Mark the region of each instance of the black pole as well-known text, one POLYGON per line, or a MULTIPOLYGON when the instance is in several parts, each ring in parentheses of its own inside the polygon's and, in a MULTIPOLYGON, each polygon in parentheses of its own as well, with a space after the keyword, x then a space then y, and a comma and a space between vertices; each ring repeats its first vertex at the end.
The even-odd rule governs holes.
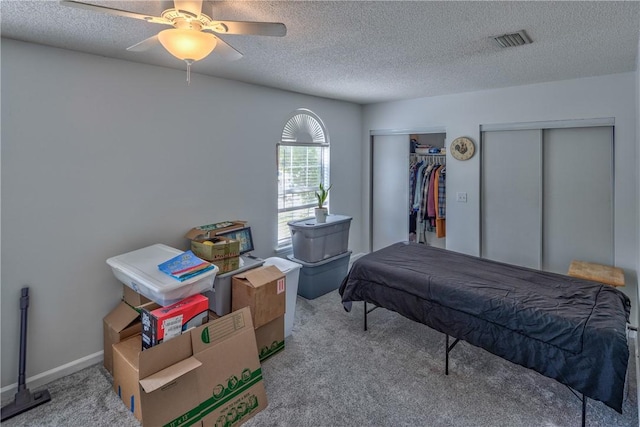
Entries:
POLYGON ((29 304, 29 287, 23 287, 21 291, 20 305, 21 313, 21 324, 19 364, 18 391, 19 392, 25 389, 26 380, 25 376, 26 370, 26 348, 27 342, 26 338, 27 332, 27 312, 29 304))

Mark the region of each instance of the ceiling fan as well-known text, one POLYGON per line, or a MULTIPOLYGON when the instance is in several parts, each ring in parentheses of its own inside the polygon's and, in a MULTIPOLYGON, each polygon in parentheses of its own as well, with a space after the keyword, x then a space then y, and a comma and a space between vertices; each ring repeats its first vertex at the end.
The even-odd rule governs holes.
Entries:
POLYGON ((144 51, 159 43, 170 53, 177 58, 183 60, 187 63, 188 81, 191 64, 206 57, 217 47, 217 53, 230 60, 239 59, 243 55, 219 37, 220 34, 273 36, 280 37, 285 36, 287 31, 286 27, 283 23, 267 22, 225 21, 214 20, 202 12, 202 0, 174 0, 174 8, 163 11, 160 16, 153 16, 102 6, 84 3, 72 0, 60 0, 61 5, 142 20, 173 27, 162 31, 155 35, 129 47, 128 51, 144 51))

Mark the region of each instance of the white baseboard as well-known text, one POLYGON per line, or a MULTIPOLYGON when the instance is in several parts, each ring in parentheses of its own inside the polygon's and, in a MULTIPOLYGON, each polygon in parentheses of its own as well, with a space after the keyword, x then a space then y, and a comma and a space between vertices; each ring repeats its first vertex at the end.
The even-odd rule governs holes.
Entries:
MULTIPOLYGON (((66 364, 44 372, 33 376, 26 379, 26 387, 32 390, 47 384, 50 382, 79 371, 89 366, 103 361, 103 350, 76 360, 66 364)), ((18 384, 14 383, 0 389, 1 397, 3 401, 13 396, 17 391, 18 384)))

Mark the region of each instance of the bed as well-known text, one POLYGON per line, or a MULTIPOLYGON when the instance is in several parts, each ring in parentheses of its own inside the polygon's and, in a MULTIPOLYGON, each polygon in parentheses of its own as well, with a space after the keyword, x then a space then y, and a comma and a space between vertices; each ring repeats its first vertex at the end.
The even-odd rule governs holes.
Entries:
POLYGON ((449 352, 458 340, 463 340, 512 362, 534 370, 561 383, 582 394, 583 420, 584 425, 586 397, 601 401, 621 414, 629 352, 627 337, 627 326, 630 310, 630 300, 625 294, 610 286, 568 276, 511 265, 415 243, 400 242, 363 256, 355 262, 339 288, 345 310, 350 311, 352 302, 365 301, 365 330, 368 303, 394 311, 408 318, 426 325, 447 335, 447 372, 449 352), (449 346, 449 336, 457 340, 449 346))

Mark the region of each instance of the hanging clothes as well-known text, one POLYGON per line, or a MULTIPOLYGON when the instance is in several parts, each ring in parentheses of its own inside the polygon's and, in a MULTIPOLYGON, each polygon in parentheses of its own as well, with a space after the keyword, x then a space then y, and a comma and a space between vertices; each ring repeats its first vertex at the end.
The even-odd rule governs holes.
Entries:
POLYGON ((426 243, 426 231, 435 232, 438 237, 444 237, 445 233, 444 215, 445 211, 446 187, 443 158, 432 156, 416 156, 412 155, 409 170, 409 180, 410 184, 409 199, 409 237, 412 241, 416 239, 422 243, 426 243))
POLYGON ((439 198, 438 194, 439 190, 440 172, 443 166, 438 164, 434 168, 430 176, 429 184, 429 190, 427 204, 427 218, 429 225, 429 231, 436 231, 436 225, 437 213, 439 198))
POLYGON ((446 207, 446 165, 440 168, 438 176, 436 186, 437 190, 436 205, 436 237, 441 238, 446 236, 446 223, 445 219, 446 207))
POLYGON ((421 198, 419 202, 418 219, 421 223, 427 220, 428 201, 429 197, 430 184, 430 176, 432 172, 435 165, 431 164, 425 168, 421 182, 422 189, 420 195, 421 193, 421 198))
POLYGON ((421 176, 421 172, 425 166, 425 162, 421 160, 412 159, 409 170, 409 180, 410 184, 409 199, 409 241, 417 241, 417 219, 418 217, 416 205, 416 192, 418 188, 419 180, 421 176))

